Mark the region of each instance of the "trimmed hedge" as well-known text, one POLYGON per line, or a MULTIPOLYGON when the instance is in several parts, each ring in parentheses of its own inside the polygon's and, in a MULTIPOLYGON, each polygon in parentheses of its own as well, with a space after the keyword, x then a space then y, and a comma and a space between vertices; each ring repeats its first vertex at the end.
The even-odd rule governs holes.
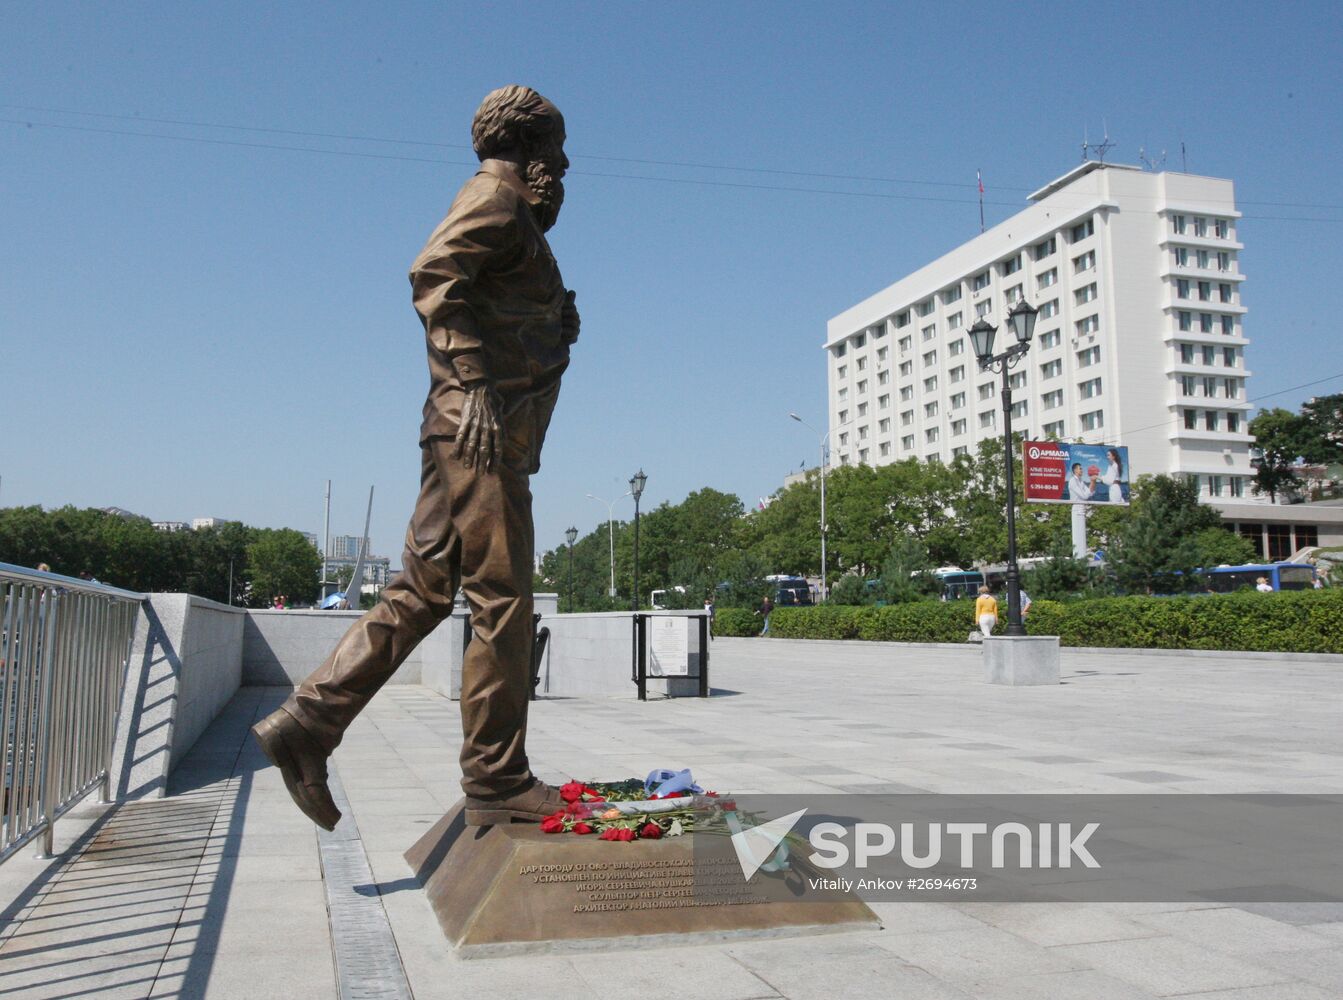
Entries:
MULTIPOLYGON (((1312 591, 1169 597, 1132 596, 1062 602, 1035 600, 1026 621, 1029 634, 1058 635, 1062 646, 1343 653, 1343 589, 1312 591)), ((974 624, 972 601, 906 603, 882 607, 827 606, 775 609, 771 619, 771 635, 778 638, 965 643, 974 624)), ((717 612, 716 635, 751 636, 759 634, 760 619, 744 609, 723 609, 717 612)), ((1002 631, 1006 610, 1001 608, 997 635, 1002 631)))

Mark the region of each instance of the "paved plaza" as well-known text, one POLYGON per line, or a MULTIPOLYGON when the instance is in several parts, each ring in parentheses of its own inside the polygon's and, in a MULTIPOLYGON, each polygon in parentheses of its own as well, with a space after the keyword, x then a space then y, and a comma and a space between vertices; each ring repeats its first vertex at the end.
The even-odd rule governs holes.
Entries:
MULTIPOLYGON (((322 837, 297 811, 247 735, 247 726, 282 700, 281 689, 243 688, 175 772, 171 797, 111 807, 86 804, 57 825, 59 858, 39 862, 27 852, 0 867, 0 997, 336 998, 342 974, 352 996, 436 998, 674 996, 684 1000, 899 998, 903 1000, 1121 1000, 1190 996, 1205 1000, 1330 1000, 1343 994, 1343 904, 874 904, 885 926, 880 931, 656 949, 460 960, 450 952, 401 855, 459 797, 457 704, 419 686, 388 686, 350 731, 334 762, 354 823, 322 837)), ((1062 685, 1015 689, 984 684, 978 648, 723 639, 712 649, 713 698, 640 703, 631 699, 552 699, 534 703, 529 746, 538 773, 547 780, 641 776, 655 767, 689 767, 704 786, 732 792, 1339 792, 1343 787, 1343 659, 1064 651, 1062 685)))

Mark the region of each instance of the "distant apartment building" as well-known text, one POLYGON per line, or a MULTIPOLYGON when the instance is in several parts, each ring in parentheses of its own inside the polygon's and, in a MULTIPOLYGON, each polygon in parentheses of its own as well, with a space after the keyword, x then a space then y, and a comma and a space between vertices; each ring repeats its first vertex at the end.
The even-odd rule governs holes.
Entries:
POLYGON ((1230 180, 1090 161, 1030 194, 1030 206, 830 320, 825 344, 831 450, 836 464, 883 464, 909 458, 949 461, 1002 434, 1001 374, 980 371, 966 331, 981 317, 999 328, 995 352, 1011 344, 1005 318, 1012 305, 1023 298, 1039 310, 1031 349, 1011 372, 1013 430, 1030 437, 1128 446, 1132 476, 1161 473, 1196 477, 1203 500, 1221 506, 1232 526, 1276 558, 1337 534, 1338 524, 1316 531, 1308 511, 1259 517, 1267 498, 1253 497, 1245 318, 1234 187, 1230 180))

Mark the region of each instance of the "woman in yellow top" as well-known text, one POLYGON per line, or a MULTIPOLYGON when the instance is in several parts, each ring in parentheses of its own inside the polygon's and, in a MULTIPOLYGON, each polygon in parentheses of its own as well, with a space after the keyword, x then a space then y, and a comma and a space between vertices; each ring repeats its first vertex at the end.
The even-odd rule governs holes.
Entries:
POLYGON ((982 634, 986 637, 990 635, 998 620, 996 599, 992 596, 989 587, 985 585, 979 587, 977 599, 975 605, 975 616, 982 634))

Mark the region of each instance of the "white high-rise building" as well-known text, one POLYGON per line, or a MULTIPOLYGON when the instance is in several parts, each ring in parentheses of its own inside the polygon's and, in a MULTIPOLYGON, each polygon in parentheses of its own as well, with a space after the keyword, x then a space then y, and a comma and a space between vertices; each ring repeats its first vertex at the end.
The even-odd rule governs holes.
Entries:
POLYGON ((1001 433, 1001 375, 979 370, 966 330, 981 316, 999 328, 995 353, 1012 343, 1004 317, 1020 297, 1040 309, 1032 348, 1012 371, 1014 430, 1027 436, 1128 446, 1132 476, 1155 473, 1196 475, 1206 500, 1251 499, 1247 380, 1237 213, 1232 181, 1091 161, 1031 194, 1029 207, 830 320, 826 345, 831 450, 836 463, 878 465, 911 457, 946 461, 1001 433))

